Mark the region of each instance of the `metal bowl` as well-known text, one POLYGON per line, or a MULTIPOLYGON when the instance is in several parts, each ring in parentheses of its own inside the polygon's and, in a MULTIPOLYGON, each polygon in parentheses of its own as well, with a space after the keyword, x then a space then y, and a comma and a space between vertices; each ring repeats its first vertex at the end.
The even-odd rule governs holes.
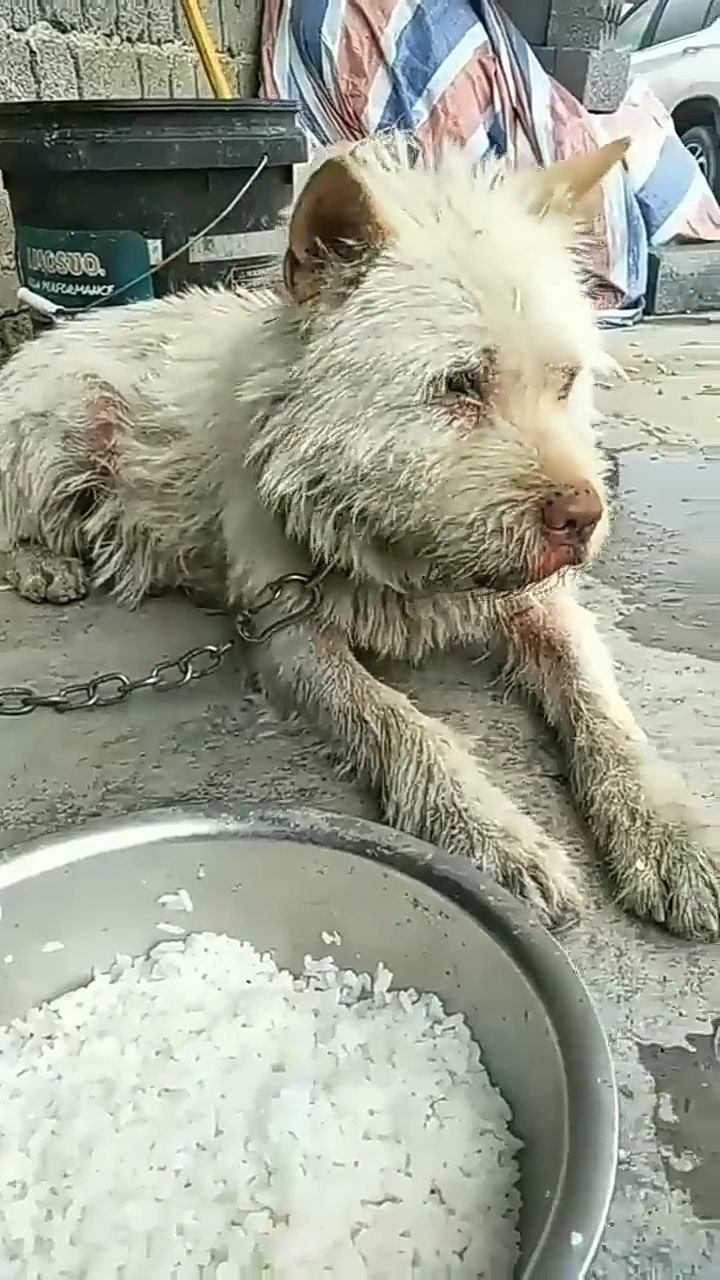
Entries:
POLYGON ((579 1280, 587 1274, 604 1226, 614 1182, 617 1146, 617 1099, 609 1048, 587 993, 563 951, 514 899, 465 863, 406 836, 368 822, 306 810, 240 810, 231 814, 168 810, 23 846, 0 871, 0 955, 13 955, 12 963, 0 963, 0 1024, 88 980, 92 968, 109 966, 117 952, 140 954, 165 936, 156 926, 165 919, 194 931, 225 932, 274 952, 279 963, 298 970, 306 953, 327 954, 321 933, 337 931, 343 941, 331 951, 347 967, 372 969, 380 959, 392 969, 397 983, 437 993, 451 1012, 463 1011, 483 1048, 488 1070, 512 1106, 515 1132, 523 1139, 520 1280, 579 1280), (167 916, 157 898, 184 886, 193 900, 193 914, 167 916))

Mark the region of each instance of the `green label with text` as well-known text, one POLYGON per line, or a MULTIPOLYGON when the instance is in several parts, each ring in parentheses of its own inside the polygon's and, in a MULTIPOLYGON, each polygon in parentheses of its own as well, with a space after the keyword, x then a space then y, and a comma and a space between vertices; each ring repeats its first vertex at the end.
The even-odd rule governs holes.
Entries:
POLYGON ((45 298, 67 309, 83 308, 93 303, 113 305, 151 299, 154 295, 152 277, 147 274, 161 255, 158 242, 147 240, 137 232, 88 232, 60 231, 18 226, 16 232, 18 271, 22 285, 45 298))

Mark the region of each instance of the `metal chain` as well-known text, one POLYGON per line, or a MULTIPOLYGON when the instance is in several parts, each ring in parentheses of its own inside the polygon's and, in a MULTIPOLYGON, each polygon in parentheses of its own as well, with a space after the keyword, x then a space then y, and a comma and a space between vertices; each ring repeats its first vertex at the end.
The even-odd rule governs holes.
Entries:
POLYGON ((163 661, 155 665, 147 675, 133 680, 121 672, 111 672, 92 677, 87 681, 65 685, 54 694, 40 694, 28 686, 0 687, 0 716, 16 716, 27 715, 40 708, 51 709, 60 713, 115 705, 125 701, 130 695, 140 690, 149 689, 159 693, 168 692, 209 675, 218 669, 229 651, 234 647, 234 640, 220 645, 208 644, 190 649, 176 659, 163 661))
MULTIPOLYGON (((42 694, 27 686, 0 687, 0 716, 23 716, 41 708, 54 710, 59 713, 109 707, 125 702, 128 697, 140 690, 151 690, 157 693, 169 692, 214 673, 234 646, 235 639, 221 644, 206 644, 189 649, 177 658, 158 662, 146 676, 133 679, 121 672, 110 672, 95 676, 86 681, 63 686, 53 694, 42 694)), ((305 620, 315 609, 319 601, 318 578, 299 574, 288 574, 268 584, 260 593, 255 603, 238 612, 234 620, 238 636, 246 643, 262 643, 278 632, 305 620), (264 626, 254 627, 253 620, 278 601, 287 587, 292 587, 301 600, 294 609, 264 626)))

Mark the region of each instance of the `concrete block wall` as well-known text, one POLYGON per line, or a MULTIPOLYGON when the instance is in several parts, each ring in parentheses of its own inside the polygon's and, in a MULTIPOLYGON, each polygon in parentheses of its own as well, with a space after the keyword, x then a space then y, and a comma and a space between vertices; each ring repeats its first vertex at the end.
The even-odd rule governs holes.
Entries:
POLYGON ((593 112, 607 112, 616 110, 624 95, 629 80, 629 56, 608 46, 610 0, 500 0, 503 6, 515 24, 532 45, 543 67, 593 112))
MULTIPOLYGON (((0 101, 122 97, 133 98, 210 96, 209 86, 196 56, 179 0, 0 0, 0 101)), ((203 8, 215 39, 223 53, 224 67, 237 96, 254 96, 257 91, 261 0, 205 0, 203 8)), ((0 360, 29 332, 28 319, 17 309, 12 225, 6 200, 0 184, 0 360)))

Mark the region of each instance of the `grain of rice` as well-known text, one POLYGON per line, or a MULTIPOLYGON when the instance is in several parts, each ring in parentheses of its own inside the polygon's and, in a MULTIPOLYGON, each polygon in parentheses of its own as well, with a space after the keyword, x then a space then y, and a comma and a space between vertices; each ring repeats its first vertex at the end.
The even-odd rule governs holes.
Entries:
POLYGON ((291 1280, 475 1277, 509 1280, 516 1255, 518 1141, 509 1133, 510 1110, 488 1078, 466 1024, 459 1015, 448 1017, 436 996, 392 989, 389 969, 379 963, 374 976, 339 969, 330 958, 307 958, 300 978, 244 943, 209 933, 159 943, 147 957, 119 956, 110 971, 0 1031, 0 1277, 11 1280, 236 1280, 240 1277, 291 1280))
POLYGON ((169 910, 178 911, 183 911, 189 913, 193 911, 193 903, 188 891, 184 888, 180 888, 176 892, 163 894, 157 899, 158 905, 162 906, 169 910))

